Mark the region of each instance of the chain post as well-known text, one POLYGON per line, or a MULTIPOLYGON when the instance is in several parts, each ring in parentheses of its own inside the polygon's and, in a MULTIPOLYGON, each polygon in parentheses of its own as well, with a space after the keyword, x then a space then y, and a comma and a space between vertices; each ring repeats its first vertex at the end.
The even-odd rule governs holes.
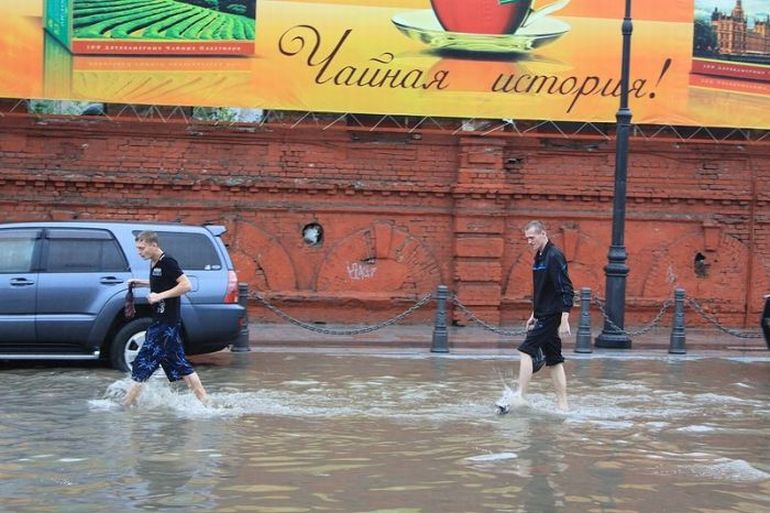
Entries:
POLYGON ((448 288, 444 285, 439 285, 437 288, 436 300, 437 298, 437 306, 432 339, 431 352, 440 353, 448 353, 448 334, 446 320, 446 305, 448 294, 448 288))
POLYGON ((231 344, 230 351, 233 352, 250 352, 249 333, 248 306, 249 292, 247 283, 238 283, 238 303, 245 308, 242 328, 235 342, 231 344))
POLYGON ((670 338, 670 345, 668 353, 673 354, 686 354, 685 343, 685 329, 684 310, 685 290, 682 288, 676 288, 674 294, 674 311, 671 335, 670 338))
POLYGON ((576 343, 574 351, 577 353, 592 353, 592 332, 590 311, 591 295, 592 297, 591 289, 587 287, 582 287, 580 293, 581 311, 579 325, 576 337, 576 343))
POLYGON ((765 308, 762 312, 762 318, 760 319, 760 323, 762 330, 765 336, 765 343, 767 344, 767 348, 770 349, 770 294, 765 297, 765 308))

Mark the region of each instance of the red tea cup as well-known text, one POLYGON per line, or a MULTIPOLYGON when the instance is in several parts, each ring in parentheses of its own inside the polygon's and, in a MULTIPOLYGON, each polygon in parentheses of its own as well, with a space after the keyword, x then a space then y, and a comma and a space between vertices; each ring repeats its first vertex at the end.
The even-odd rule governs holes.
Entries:
POLYGON ((533 22, 537 19, 564 7, 570 0, 559 0, 539 9, 532 9, 533 0, 431 0, 433 10, 440 23, 446 31, 455 32, 487 34, 513 34, 521 27, 533 22))

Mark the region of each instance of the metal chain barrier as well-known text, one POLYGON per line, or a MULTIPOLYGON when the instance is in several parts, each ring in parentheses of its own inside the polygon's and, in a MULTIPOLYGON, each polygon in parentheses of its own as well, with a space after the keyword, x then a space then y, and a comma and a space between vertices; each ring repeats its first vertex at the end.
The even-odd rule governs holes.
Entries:
POLYGON ((704 319, 713 325, 721 331, 730 335, 740 338, 752 339, 755 338, 761 338, 762 334, 759 332, 753 332, 731 329, 721 325, 715 317, 706 312, 700 304, 693 298, 687 296, 686 299, 688 304, 704 319))
POLYGON ((349 329, 333 329, 320 327, 316 325, 304 322, 297 319, 284 312, 274 305, 258 293, 252 292, 249 297, 258 301, 278 316, 291 324, 313 332, 329 335, 338 335, 342 336, 353 335, 368 333, 381 329, 399 322, 427 304, 433 297, 432 293, 427 293, 408 309, 401 313, 383 322, 373 325, 349 329))
POLYGON ((659 311, 650 323, 635 331, 627 331, 621 328, 610 319, 604 308, 605 301, 596 295, 592 295, 592 303, 596 305, 599 309, 603 318, 612 329, 633 338, 637 336, 643 335, 649 332, 657 326, 665 313, 673 304, 673 300, 667 299, 662 305, 659 311))
POLYGON ((492 325, 484 321, 474 314, 469 308, 462 304, 458 298, 454 295, 452 295, 452 302, 468 319, 484 328, 497 334, 508 337, 515 337, 525 335, 527 332, 526 327, 516 330, 511 331, 502 329, 492 325))
MULTIPOLYGON (((325 328, 298 320, 281 310, 259 294, 252 292, 249 297, 256 300, 278 316, 289 323, 307 330, 323 334, 344 336, 368 333, 393 325, 403 320, 424 306, 434 298, 433 294, 428 293, 423 296, 413 305, 403 312, 387 320, 373 325, 348 329, 335 329, 325 328)), ((605 309, 606 301, 596 295, 592 295, 591 303, 597 306, 604 320, 613 330, 631 337, 635 337, 646 334, 659 325, 662 318, 675 302, 671 299, 665 300, 655 317, 646 325, 637 330, 629 331, 621 328, 610 319, 605 309)), ((507 330, 493 325, 481 319, 459 300, 456 295, 451 294, 452 302, 462 314, 472 322, 487 330, 506 337, 516 337, 526 335, 527 331, 526 326, 519 329, 507 330)), ((731 329, 721 325, 715 317, 704 311, 703 307, 693 298, 687 296, 687 303, 704 319, 723 332, 736 337, 750 339, 761 338, 762 334, 758 332, 731 329)))

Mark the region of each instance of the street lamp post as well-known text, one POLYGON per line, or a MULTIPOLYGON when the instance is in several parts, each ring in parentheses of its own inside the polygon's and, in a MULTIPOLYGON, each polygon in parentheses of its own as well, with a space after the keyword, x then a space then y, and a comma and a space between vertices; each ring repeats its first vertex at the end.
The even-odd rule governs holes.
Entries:
POLYGON ((631 16, 631 0, 625 0, 625 12, 622 28, 622 50, 620 107, 617 113, 616 149, 612 229, 612 240, 608 254, 608 263, 605 267, 606 287, 606 300, 605 311, 607 315, 602 332, 595 340, 596 347, 627 349, 631 347, 631 339, 624 330, 624 320, 626 277, 629 271, 626 264, 627 254, 624 244, 628 150, 628 141, 632 114, 628 104, 631 36, 633 28, 631 16))

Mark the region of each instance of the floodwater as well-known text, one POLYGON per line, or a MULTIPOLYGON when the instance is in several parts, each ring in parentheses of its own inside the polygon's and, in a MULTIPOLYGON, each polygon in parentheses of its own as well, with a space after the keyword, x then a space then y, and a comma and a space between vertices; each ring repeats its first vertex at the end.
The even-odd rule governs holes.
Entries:
POLYGON ((755 357, 682 357, 598 354, 570 358, 567 367, 572 412, 557 414, 547 370, 534 376, 530 406, 497 417, 493 405, 518 364, 513 356, 472 354, 430 355, 418 350, 407 352, 265 350, 242 354, 222 353, 196 364, 213 402, 209 408, 201 407, 183 385, 168 385, 162 375, 151 381, 136 408, 124 411, 118 404, 128 382, 123 375, 102 367, 2 364, 0 374, 0 511, 18 513, 180 511, 283 513, 319 512, 438 513, 505 512, 767 513, 770 509, 770 359, 764 353, 755 357))

